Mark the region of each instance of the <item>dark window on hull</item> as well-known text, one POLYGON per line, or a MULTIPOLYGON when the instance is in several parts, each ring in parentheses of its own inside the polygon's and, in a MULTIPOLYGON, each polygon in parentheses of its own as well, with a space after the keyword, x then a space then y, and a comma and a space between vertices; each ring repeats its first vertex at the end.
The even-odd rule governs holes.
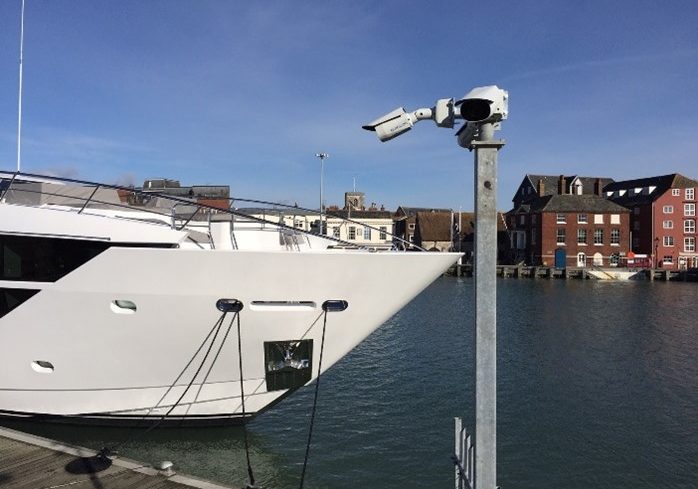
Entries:
POLYGON ((1 272, 0 278, 4 280, 54 282, 74 270, 99 254, 111 245, 107 242, 26 236, 11 236, 5 235, 0 237, 0 248, 2 252, 0 256, 1 272))
POLYGON ((147 243, 117 243, 102 241, 42 237, 36 236, 0 235, 0 280, 19 281, 54 282, 71 272, 112 246, 123 247, 137 247, 168 248, 175 247, 177 244, 147 243))
POLYGON ((0 288, 0 318, 4 316, 30 298, 36 294, 40 290, 24 289, 0 288))

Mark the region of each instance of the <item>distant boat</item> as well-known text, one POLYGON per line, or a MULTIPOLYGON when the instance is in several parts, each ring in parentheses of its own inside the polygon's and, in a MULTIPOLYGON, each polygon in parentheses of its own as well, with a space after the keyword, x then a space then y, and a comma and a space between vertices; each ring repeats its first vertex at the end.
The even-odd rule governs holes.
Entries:
POLYGON ((619 281, 634 280, 640 280, 645 278, 642 270, 619 269, 615 268, 591 268, 587 270, 588 275, 594 278, 602 280, 615 280, 619 281))

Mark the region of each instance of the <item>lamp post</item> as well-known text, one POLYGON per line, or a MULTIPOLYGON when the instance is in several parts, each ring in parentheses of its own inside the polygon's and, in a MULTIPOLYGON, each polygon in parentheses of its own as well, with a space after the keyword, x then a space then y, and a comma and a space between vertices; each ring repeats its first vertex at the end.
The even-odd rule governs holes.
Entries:
POLYGON ((658 255, 658 248, 659 238, 657 237, 655 237, 654 242, 655 247, 654 250, 654 267, 655 269, 658 268, 658 262, 659 264, 658 255))
POLYGON ((324 234, 324 230, 323 217, 324 213, 323 198, 323 182, 324 164, 324 160, 329 157, 329 154, 322 152, 314 154, 316 157, 320 159, 321 164, 320 177, 320 212, 319 233, 320 235, 324 234))

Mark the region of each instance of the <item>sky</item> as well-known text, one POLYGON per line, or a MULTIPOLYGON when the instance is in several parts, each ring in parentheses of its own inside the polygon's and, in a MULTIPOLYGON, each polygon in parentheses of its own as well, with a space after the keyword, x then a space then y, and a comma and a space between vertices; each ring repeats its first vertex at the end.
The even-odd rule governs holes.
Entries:
MULTIPOLYGON (((473 154, 457 146, 454 131, 423 120, 397 139, 383 143, 360 126, 400 106, 408 110, 433 106, 437 99, 462 96, 474 87, 495 84, 509 91, 509 117, 496 135, 507 142, 499 154, 498 207, 505 211, 525 174, 602 176, 622 180, 677 172, 698 179, 698 4, 695 0, 635 1, 494 1, 356 0, 352 1, 98 0, 26 0, 22 140, 22 170, 100 182, 139 185, 148 177, 177 178, 183 185, 228 184, 233 196, 319 207, 320 152, 326 152, 324 185, 326 205, 342 204, 344 191, 363 191, 367 200, 392 210, 401 205, 473 210, 473 154)), ((0 169, 13 171, 17 164, 18 62, 21 0, 0 0, 0 169)))

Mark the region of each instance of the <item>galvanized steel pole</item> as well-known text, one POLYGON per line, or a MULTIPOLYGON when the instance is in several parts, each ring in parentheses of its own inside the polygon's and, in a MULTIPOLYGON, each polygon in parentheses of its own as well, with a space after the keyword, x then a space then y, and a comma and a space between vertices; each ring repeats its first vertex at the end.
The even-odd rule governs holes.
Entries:
POLYGON ((497 213, 496 200, 497 178, 497 157, 499 149, 504 146, 504 141, 492 139, 494 130, 492 124, 482 124, 479 131, 479 140, 472 143, 475 153, 475 273, 476 385, 475 467, 474 489, 493 489, 497 488, 496 475, 496 344, 496 274, 497 252, 497 213))

